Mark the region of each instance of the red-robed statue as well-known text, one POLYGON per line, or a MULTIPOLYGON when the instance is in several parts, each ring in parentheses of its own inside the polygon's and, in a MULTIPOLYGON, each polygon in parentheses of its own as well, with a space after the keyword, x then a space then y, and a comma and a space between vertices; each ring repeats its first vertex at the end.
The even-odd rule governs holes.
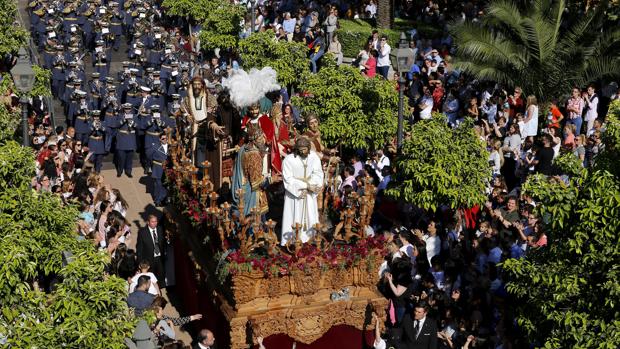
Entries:
POLYGON ((275 136, 276 133, 274 124, 267 114, 260 114, 260 106, 256 103, 249 107, 248 110, 249 114, 244 117, 242 121, 242 130, 246 133, 250 135, 252 128, 260 128, 265 137, 266 144, 269 149, 270 169, 273 174, 281 174, 282 170, 282 159, 280 155, 278 142, 275 136))

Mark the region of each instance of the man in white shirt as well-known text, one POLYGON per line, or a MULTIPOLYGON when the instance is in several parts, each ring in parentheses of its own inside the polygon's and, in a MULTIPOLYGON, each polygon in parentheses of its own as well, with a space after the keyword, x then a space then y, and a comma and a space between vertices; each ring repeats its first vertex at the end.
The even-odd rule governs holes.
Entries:
POLYGON ((592 130, 594 126, 594 122, 598 117, 598 105, 599 99, 596 93, 595 94, 595 89, 593 85, 589 85, 587 89, 587 93, 584 97, 586 112, 585 116, 585 120, 587 124, 586 135, 592 130))
POLYGON ((384 79, 388 80, 389 68, 391 64, 390 60, 390 56, 391 48, 387 41, 388 37, 384 34, 381 38, 379 46, 377 64, 376 70, 379 75, 383 76, 384 79))
POLYGON ((133 293, 138 282, 139 276, 145 275, 149 277, 151 281, 150 286, 147 292, 156 296, 160 295, 160 291, 157 282, 157 277, 153 273, 149 272, 150 267, 150 263, 146 260, 140 262, 139 268, 139 272, 133 278, 132 276, 129 289, 129 293, 133 293))
POLYGON ((427 253, 427 257, 430 265, 432 257, 440 254, 441 250, 441 238, 437 234, 436 226, 434 221, 430 221, 427 228, 427 234, 423 234, 418 228, 414 232, 418 238, 424 242, 427 253))
POLYGON ((380 181, 383 179, 382 170, 384 166, 390 166, 390 159, 386 156, 384 154, 382 149, 376 151, 376 152, 371 159, 367 161, 367 164, 371 165, 371 166, 377 175, 380 181))
POLYGON ((425 86, 424 85, 423 90, 424 94, 420 101, 419 106, 420 110, 419 114, 421 120, 426 120, 431 119, 432 115, 433 104, 434 104, 431 92, 429 88, 425 86))

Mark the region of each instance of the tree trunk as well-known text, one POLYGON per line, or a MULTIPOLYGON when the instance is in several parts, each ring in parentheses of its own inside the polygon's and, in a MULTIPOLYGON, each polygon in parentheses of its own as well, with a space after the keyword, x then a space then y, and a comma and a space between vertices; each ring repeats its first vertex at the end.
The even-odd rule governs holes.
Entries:
POLYGON ((393 22, 393 0, 378 0, 377 7, 377 26, 382 29, 391 29, 393 22))

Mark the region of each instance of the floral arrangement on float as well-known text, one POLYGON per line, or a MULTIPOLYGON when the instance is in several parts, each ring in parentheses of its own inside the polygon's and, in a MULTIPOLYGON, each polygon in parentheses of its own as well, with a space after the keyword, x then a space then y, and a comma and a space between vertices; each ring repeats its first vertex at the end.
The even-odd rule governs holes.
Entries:
POLYGON ((370 273, 379 265, 384 255, 385 242, 383 236, 369 237, 352 244, 331 245, 326 249, 322 249, 318 246, 313 244, 303 244, 300 250, 292 254, 282 253, 273 256, 256 254, 245 255, 238 249, 226 255, 226 263, 222 265, 219 274, 224 275, 230 274, 234 275, 251 271, 259 271, 268 277, 289 275, 293 271, 309 272, 317 268, 323 271, 336 268, 343 269, 364 265, 370 273))

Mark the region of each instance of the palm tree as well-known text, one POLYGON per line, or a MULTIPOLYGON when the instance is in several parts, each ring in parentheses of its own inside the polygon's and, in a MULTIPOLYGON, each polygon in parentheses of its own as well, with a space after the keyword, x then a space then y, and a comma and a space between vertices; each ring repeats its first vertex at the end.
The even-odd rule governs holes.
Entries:
POLYGON ((478 22, 469 21, 452 23, 450 29, 457 45, 457 53, 455 59, 455 66, 479 79, 496 81, 508 87, 521 86, 527 94, 534 94, 544 101, 563 95, 573 86, 581 86, 599 79, 619 75, 620 28, 604 29, 603 25, 605 2, 571 23, 565 19, 565 0, 537 0, 530 2, 515 0, 494 0, 485 8, 485 16, 478 22))
POLYGON ((393 4, 392 0, 376 0, 377 6, 377 26, 382 29, 391 29, 393 22, 393 4))

